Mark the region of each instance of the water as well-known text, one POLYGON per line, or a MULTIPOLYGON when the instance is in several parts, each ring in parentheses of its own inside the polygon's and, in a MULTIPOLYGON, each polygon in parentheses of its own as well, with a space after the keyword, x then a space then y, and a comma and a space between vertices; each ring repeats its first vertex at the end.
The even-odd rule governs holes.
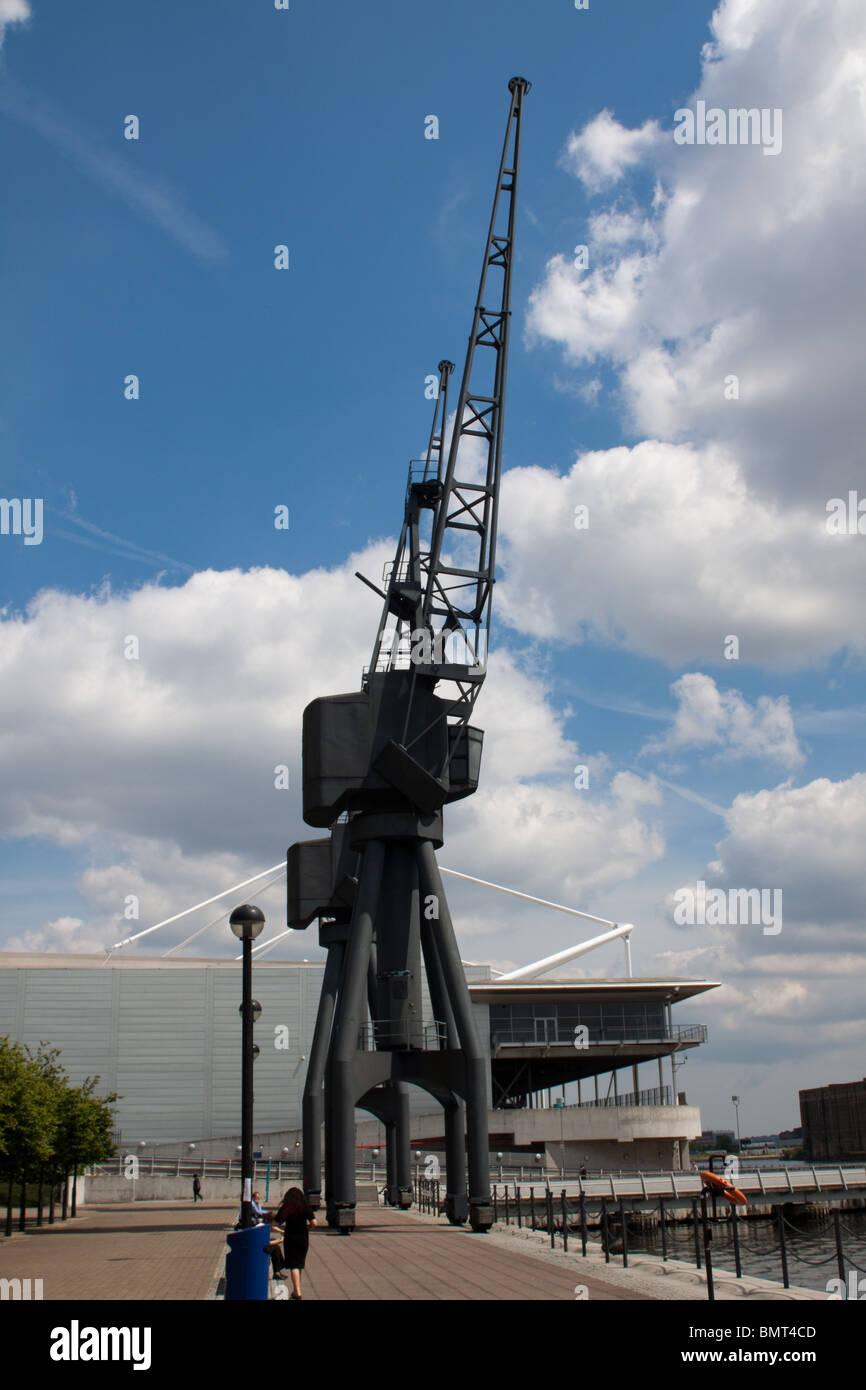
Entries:
MULTIPOLYGON (((839 1277, 832 1217, 801 1217, 787 1215, 785 1233, 790 1285, 825 1292, 828 1279, 839 1277)), ((738 1226, 743 1274, 783 1282, 777 1221, 768 1219, 739 1220, 738 1226)), ((855 1265, 859 1265, 858 1277, 866 1277, 866 1210, 840 1212, 846 1275, 855 1265)), ((694 1228, 690 1221, 666 1225, 667 1257, 695 1264, 694 1228)), ((730 1222, 720 1221, 712 1226, 712 1267, 736 1272, 730 1222)), ((630 1252, 662 1256, 661 1235, 658 1227, 638 1227, 630 1223, 628 1241, 630 1252)))

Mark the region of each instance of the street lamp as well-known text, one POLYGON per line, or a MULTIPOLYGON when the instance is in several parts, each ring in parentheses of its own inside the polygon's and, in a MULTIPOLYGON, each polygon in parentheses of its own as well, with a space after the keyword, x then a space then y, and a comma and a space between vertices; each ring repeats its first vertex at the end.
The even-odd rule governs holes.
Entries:
POLYGON ((554 1107, 560 1110, 560 1127, 561 1137, 560 1156, 561 1160, 560 1164, 561 1176, 563 1179, 565 1174, 564 1161, 564 1117, 563 1113, 564 1109, 564 1101, 561 1098, 554 1102, 554 1107))
POLYGON ((232 932, 242 943, 242 1001, 241 1005, 242 1029, 242 1088, 241 1165, 242 1170, 241 1229, 251 1227, 254 1223, 252 1208, 253 1144, 253 1064, 254 1060, 253 1027, 254 1019, 261 1015, 261 1007, 255 1012, 255 1002, 252 997, 252 943, 260 934, 265 924, 265 916, 258 907, 246 904, 235 908, 228 921, 232 932))
POLYGON ((737 1133, 737 1151, 739 1156, 741 1150, 740 1132, 739 1119, 739 1109, 740 1097, 738 1096, 732 1095, 731 1099, 735 1109, 737 1133))

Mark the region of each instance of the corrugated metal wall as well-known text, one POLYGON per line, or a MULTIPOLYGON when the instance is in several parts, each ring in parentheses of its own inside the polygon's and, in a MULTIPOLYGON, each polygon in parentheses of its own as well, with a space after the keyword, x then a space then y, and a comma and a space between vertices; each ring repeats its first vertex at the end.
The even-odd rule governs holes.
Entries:
MULTIPOLYGON (((41 1040, 62 1050, 61 1060, 74 1084, 99 1074, 99 1093, 120 1092, 115 1124, 125 1143, 208 1139, 240 1132, 240 967, 182 964, 177 970, 162 962, 151 970, 140 965, 11 968, 0 965, 0 1032, 35 1048, 41 1040)), ((261 1051, 255 1065, 255 1132, 296 1128, 301 1125, 301 1098, 322 979, 324 964, 274 963, 253 972, 253 991, 263 1010, 254 1034, 261 1051), (288 1029, 288 1049, 275 1045, 286 1037, 279 1029, 288 1029)), ((429 1095, 411 1088, 411 1112, 429 1113, 439 1108, 429 1095)), ((479 1036, 487 1046, 487 1006, 475 1006, 479 1036)), ((424 1019, 433 1019, 425 987, 424 1019)))

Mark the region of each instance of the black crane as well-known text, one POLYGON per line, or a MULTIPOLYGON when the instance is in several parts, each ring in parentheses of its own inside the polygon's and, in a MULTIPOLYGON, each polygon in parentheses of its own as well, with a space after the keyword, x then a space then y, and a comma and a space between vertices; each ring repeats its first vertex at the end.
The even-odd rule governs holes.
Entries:
POLYGON ((349 1232, 355 1222, 355 1106, 375 1114, 386 1127, 387 1200, 405 1208, 412 1202, 408 1085, 419 1085, 444 1107, 448 1219, 484 1232, 492 1223, 489 1180, 487 1064, 474 1027, 470 998, 434 851, 443 844, 443 807, 476 791, 484 732, 469 722, 485 676, 494 574, 522 108, 530 83, 518 76, 509 81, 510 105, 474 314, 447 458, 445 440, 450 362, 441 361, 437 401, 425 458, 410 465, 402 528, 395 558, 380 587, 364 580, 384 601, 372 657, 359 691, 313 700, 303 716, 303 816, 308 825, 330 829, 328 838, 296 843, 288 851, 288 926, 299 929, 319 918, 319 941, 328 954, 303 1099, 304 1187, 313 1205, 321 1204, 321 1125, 325 1126, 325 1194, 328 1225, 349 1232), (422 958, 434 1017, 425 1023, 422 1002, 422 958))

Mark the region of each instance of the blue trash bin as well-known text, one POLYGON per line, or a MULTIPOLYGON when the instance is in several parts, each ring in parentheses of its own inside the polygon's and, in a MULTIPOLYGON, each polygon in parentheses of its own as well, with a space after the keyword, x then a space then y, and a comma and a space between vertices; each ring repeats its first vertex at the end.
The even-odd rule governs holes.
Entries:
POLYGON ((227 1235, 229 1250, 226 1260, 226 1277, 225 1300, 267 1300, 270 1258, 263 1248, 270 1242, 270 1225, 267 1223, 232 1232, 227 1235))

